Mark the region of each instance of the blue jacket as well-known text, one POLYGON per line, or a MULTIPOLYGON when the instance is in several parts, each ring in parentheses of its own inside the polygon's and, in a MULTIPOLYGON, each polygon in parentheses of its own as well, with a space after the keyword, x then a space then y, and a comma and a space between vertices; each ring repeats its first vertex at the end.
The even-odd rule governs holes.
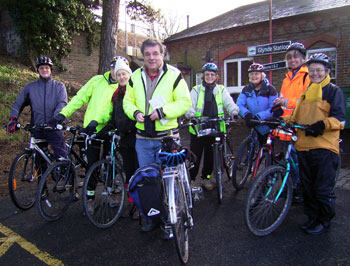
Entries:
MULTIPOLYGON (((244 118, 248 112, 255 116, 260 120, 264 120, 271 117, 273 115, 270 111, 273 105, 274 100, 278 97, 277 91, 272 85, 268 85, 264 82, 262 82, 262 86, 260 90, 256 93, 254 90, 254 86, 251 82, 248 86, 244 87, 237 100, 237 104, 239 108, 239 112, 240 116, 244 118)), ((268 134, 269 130, 268 126, 264 125, 259 125, 255 127, 258 132, 263 135, 268 134)))

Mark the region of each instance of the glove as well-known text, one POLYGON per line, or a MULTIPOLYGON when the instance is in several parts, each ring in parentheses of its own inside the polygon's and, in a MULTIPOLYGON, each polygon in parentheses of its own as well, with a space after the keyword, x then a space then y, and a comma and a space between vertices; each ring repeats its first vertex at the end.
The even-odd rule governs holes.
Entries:
POLYGON ((57 114, 57 115, 48 121, 47 123, 49 126, 56 127, 57 124, 61 124, 65 119, 66 118, 65 116, 61 114, 57 114))
POLYGON ((88 135, 92 135, 96 130, 96 128, 98 124, 95 120, 93 120, 88 124, 89 125, 80 132, 82 132, 88 135))
POLYGON ((10 133, 14 133, 16 131, 17 127, 17 118, 15 117, 10 117, 9 122, 7 125, 7 132, 10 133))
POLYGON ((255 125, 255 123, 250 121, 253 120, 251 119, 258 120, 257 118, 250 113, 247 113, 244 118, 245 120, 246 126, 250 128, 253 128, 255 125))
POLYGON ((270 111, 272 114, 273 112, 273 117, 279 117, 283 115, 283 108, 282 110, 281 105, 276 105, 272 107, 270 111))
POLYGON ((320 135, 323 135, 325 127, 325 125, 323 121, 321 120, 313 124, 309 125, 309 126, 305 131, 305 135, 307 136, 311 136, 316 137, 320 135))

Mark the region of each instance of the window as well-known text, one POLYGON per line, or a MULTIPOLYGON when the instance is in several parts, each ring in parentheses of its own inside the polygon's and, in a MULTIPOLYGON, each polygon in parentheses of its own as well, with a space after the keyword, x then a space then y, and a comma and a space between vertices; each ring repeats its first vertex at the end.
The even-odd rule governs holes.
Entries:
POLYGON ((330 75, 331 81, 332 83, 336 84, 336 75, 337 57, 336 48, 323 48, 321 49, 317 49, 307 50, 307 58, 309 58, 312 54, 319 53, 323 53, 327 55, 331 61, 332 63, 332 67, 330 75))
POLYGON ((248 84, 249 83, 248 78, 248 68, 251 63, 252 65, 253 59, 251 58, 242 58, 238 59, 233 59, 225 60, 224 63, 224 84, 230 93, 240 93, 244 86, 248 84))

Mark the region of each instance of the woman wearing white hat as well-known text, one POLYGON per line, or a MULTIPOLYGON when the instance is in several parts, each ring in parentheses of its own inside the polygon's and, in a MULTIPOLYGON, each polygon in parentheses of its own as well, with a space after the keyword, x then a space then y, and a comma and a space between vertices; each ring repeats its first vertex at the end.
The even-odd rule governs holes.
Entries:
MULTIPOLYGON (((103 133, 116 128, 118 133, 121 138, 119 146, 121 146, 119 150, 122 156, 124 169, 126 173, 126 185, 130 178, 135 171, 138 167, 138 162, 135 147, 136 136, 136 132, 135 121, 130 120, 125 114, 123 108, 123 101, 127 84, 129 80, 130 76, 132 72, 129 66, 127 59, 121 56, 117 56, 113 58, 112 63, 114 63, 114 75, 117 80, 118 86, 113 95, 111 100, 113 105, 113 110, 111 119, 107 124, 100 132, 100 134, 104 134, 103 133)), ((130 212, 130 208, 127 208, 126 216, 130 212)), ((131 202, 131 198, 129 198, 129 202, 131 202)))

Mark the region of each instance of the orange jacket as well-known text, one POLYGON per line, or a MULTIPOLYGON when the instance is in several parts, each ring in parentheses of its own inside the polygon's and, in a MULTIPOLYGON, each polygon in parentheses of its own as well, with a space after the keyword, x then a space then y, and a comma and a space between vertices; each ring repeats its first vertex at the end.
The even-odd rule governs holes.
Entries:
POLYGON ((290 115, 291 115, 294 109, 295 108, 299 98, 303 91, 305 91, 310 82, 310 79, 309 79, 307 66, 302 66, 292 79, 293 73, 291 69, 286 75, 286 77, 283 81, 280 93, 280 96, 286 99, 288 99, 288 102, 286 107, 282 107, 283 111, 284 111, 283 116, 290 115))

